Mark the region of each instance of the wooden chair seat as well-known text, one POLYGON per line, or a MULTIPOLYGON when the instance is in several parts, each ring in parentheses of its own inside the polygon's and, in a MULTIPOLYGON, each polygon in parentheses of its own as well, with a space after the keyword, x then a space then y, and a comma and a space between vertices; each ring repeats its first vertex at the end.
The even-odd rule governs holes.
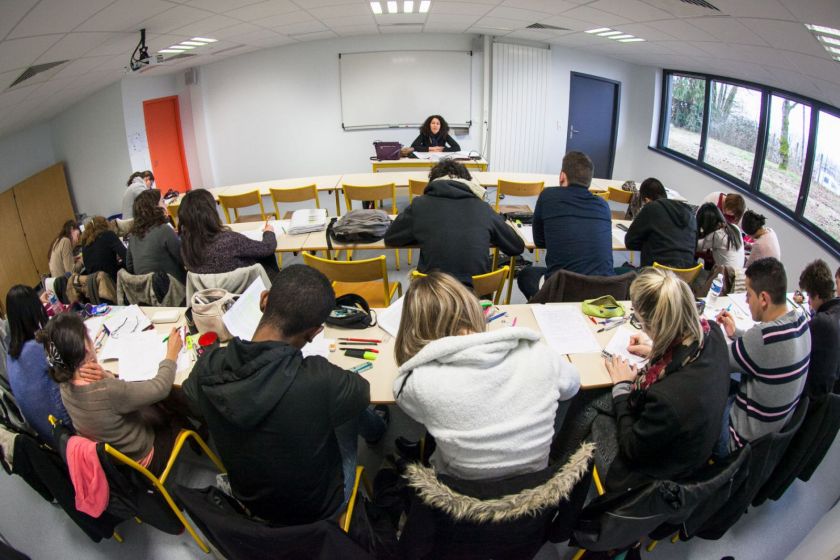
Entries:
POLYGON ((378 280, 365 282, 333 282, 332 284, 336 297, 347 294, 357 294, 366 300, 371 307, 385 307, 389 306, 394 295, 397 290, 398 282, 389 282, 389 301, 384 301, 382 282, 378 280))

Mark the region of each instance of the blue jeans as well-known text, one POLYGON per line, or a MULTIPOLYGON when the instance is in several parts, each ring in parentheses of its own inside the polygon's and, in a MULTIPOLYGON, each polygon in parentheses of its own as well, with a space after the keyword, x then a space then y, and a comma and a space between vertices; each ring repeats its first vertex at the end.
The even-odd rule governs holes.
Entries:
POLYGON ((530 266, 521 270, 517 276, 517 284, 527 301, 539 291, 539 283, 548 270, 546 267, 530 266))
POLYGON ((723 414, 720 437, 714 447, 713 454, 716 458, 721 459, 727 457, 730 453, 729 442, 730 444, 730 434, 729 430, 730 424, 730 412, 735 400, 735 395, 733 394, 728 397, 726 406, 723 414))
POLYGON ((357 460, 357 453, 358 437, 360 436, 367 440, 378 440, 387 429, 387 425, 382 417, 374 412, 373 406, 367 406, 359 416, 335 428, 335 433, 342 460, 342 468, 344 480, 344 504, 349 501, 355 480, 355 471, 357 460))

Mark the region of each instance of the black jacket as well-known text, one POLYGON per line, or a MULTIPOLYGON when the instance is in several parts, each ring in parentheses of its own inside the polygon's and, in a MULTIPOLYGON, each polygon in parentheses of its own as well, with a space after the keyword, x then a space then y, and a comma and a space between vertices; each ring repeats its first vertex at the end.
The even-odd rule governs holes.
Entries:
POLYGON ((654 262, 677 268, 689 268, 695 265, 695 254, 697 239, 696 216, 687 204, 669 199, 659 199, 645 205, 631 224, 625 238, 625 245, 629 250, 641 250, 641 266, 652 266, 654 262))
POLYGON ((520 255, 524 249, 524 241, 489 204, 475 196, 465 183, 448 179, 439 179, 428 184, 422 196, 416 197, 409 206, 397 216, 385 236, 386 245, 395 247, 410 246, 420 246, 421 250, 417 271, 425 273, 436 269, 452 275, 462 282, 471 285, 473 276, 489 272, 488 249, 493 245, 509 255, 520 255))
POLYGON ((615 491, 653 480, 677 480, 691 475, 706 463, 720 435, 724 410, 727 401, 729 385, 727 344, 719 327, 712 325, 704 347, 698 357, 686 366, 671 373, 651 386, 643 397, 643 402, 634 408, 630 406, 630 395, 617 396, 614 401, 617 425, 619 452, 607 475, 607 486, 615 491))
POLYGON ((824 303, 816 312, 810 322, 811 342, 811 355, 806 388, 809 396, 814 397, 831 393, 840 377, 840 298, 834 298, 824 303))
POLYGON ((334 428, 358 416, 369 403, 369 384, 363 378, 340 369, 321 357, 303 357, 299 349, 281 342, 248 342, 235 338, 226 347, 213 349, 198 360, 183 388, 192 404, 199 409, 217 446, 220 457, 228 471, 233 492, 256 516, 277 523, 296 524, 313 522, 333 515, 343 501, 343 479, 340 455, 334 428))
POLYGON ((412 147, 415 151, 422 152, 428 152, 430 147, 443 147, 445 152, 453 152, 460 151, 460 146, 448 133, 445 138, 441 138, 440 134, 433 136, 427 136, 421 133, 412 143, 412 147))
POLYGON ((115 283, 118 270, 123 267, 126 260, 126 247, 115 233, 111 231, 105 231, 95 238, 93 242, 83 248, 82 253, 85 270, 85 274, 92 274, 96 272, 103 271, 109 275, 115 283))

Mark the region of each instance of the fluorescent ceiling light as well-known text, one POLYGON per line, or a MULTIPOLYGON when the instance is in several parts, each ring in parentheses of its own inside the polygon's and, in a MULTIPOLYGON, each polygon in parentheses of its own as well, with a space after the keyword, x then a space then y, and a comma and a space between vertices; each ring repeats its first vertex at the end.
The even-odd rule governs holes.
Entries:
POLYGON ((840 38, 837 38, 819 35, 817 37, 821 42, 826 43, 832 45, 840 45, 840 38))
POLYGON ((623 33, 619 31, 608 31, 606 32, 598 33, 597 36, 604 37, 608 37, 614 35, 619 35, 623 33))
POLYGON ((609 39, 616 40, 624 39, 633 38, 634 36, 630 34, 619 34, 621 35, 608 36, 609 39))
POLYGON ((829 46, 825 47, 828 51, 834 54, 840 54, 840 48, 836 47, 827 47, 829 46))
POLYGON ((208 44, 206 43, 194 41, 183 41, 179 44, 183 45, 192 46, 205 46, 208 44))
POLYGON ((403 9, 404 13, 412 13, 414 8, 414 4, 413 0, 405 0, 403 5, 403 9))
POLYGON ((600 33, 606 31, 611 31, 611 28, 601 27, 602 28, 597 28, 585 31, 585 33, 591 34, 600 33))
POLYGON ((178 44, 179 45, 174 45, 168 48, 174 48, 186 50, 191 50, 196 48, 193 46, 178 44))
POLYGON ((630 38, 628 39, 621 39, 618 41, 624 43, 629 42, 641 42, 646 40, 642 38, 630 38))
POLYGON ((179 49, 163 49, 158 51, 158 53, 171 54, 179 54, 183 52, 185 52, 179 49))
POLYGON ((192 39, 191 37, 191 41, 195 41, 205 43, 214 43, 218 41, 216 39, 199 37, 193 37, 192 39))
POLYGON ((388 14, 393 14, 398 13, 398 4, 396 0, 388 0, 387 3, 388 14))
POLYGON ((426 13, 429 11, 430 7, 430 0, 422 0, 419 5, 419 13, 426 13))
POLYGON ((179 46, 177 45, 175 45, 167 48, 167 50, 171 50, 181 52, 185 52, 183 51, 188 50, 184 47, 179 46))
POLYGON ((373 1, 369 3, 373 12, 373 13, 378 15, 383 13, 382 7, 379 1, 373 1))
POLYGON ((805 24, 806 27, 813 32, 818 33, 836 36, 840 38, 840 30, 833 28, 815 25, 805 24))

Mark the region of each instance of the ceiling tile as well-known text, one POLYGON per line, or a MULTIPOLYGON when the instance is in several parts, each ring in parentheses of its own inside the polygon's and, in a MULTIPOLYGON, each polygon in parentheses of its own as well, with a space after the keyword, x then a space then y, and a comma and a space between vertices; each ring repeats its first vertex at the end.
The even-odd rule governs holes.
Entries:
POLYGON ((417 33, 421 33, 423 29, 422 24, 414 24, 412 25, 407 25, 399 26, 395 25, 379 26, 381 34, 398 34, 417 33))
POLYGON ((816 56, 823 54, 825 50, 813 35, 800 23, 765 19, 743 18, 740 21, 770 44, 786 50, 791 50, 816 56))
POLYGON ((16 70, 0 73, 0 93, 4 90, 9 86, 17 79, 20 74, 20 71, 16 70))
POLYGON ((445 14, 470 16, 475 15, 482 16, 488 13, 493 7, 464 2, 435 2, 433 1, 430 8, 429 15, 434 15, 445 14))
POLYGON ((225 12, 261 2, 262 0, 190 0, 186 3, 193 7, 209 10, 218 13, 223 13, 225 12))
POLYGON ((467 32, 483 35, 498 36, 504 36, 511 32, 507 29, 492 28, 490 27, 477 26, 472 26, 467 32))
POLYGON ((235 26, 241 23, 239 20, 226 16, 220 15, 214 15, 199 21, 173 30, 169 33, 184 35, 186 38, 197 37, 204 37, 215 38, 214 33, 219 30, 235 26))
POLYGON ((254 23, 263 27, 274 28, 294 25, 297 24, 318 22, 307 12, 299 9, 298 11, 267 17, 254 22, 254 23))
POLYGON ((502 5, 512 7, 528 10, 553 14, 560 14, 567 10, 571 9, 577 6, 575 3, 561 0, 505 0, 502 5))
POLYGON ((0 72, 11 70, 17 68, 23 68, 27 67, 56 42, 62 38, 60 34, 55 34, 11 40, 0 42, 0 72))
MULTIPOLYGON (((540 20, 540 23, 547 25, 551 25, 577 31, 585 31, 594 27, 595 27, 591 22, 583 21, 568 17, 565 15, 553 16, 540 20)), ((591 37, 588 34, 587 37, 591 37)))
POLYGON ((112 0, 41 0, 17 25, 7 37, 16 38, 55 33, 64 33, 69 32, 110 3, 112 0))
POLYGON ((24 101, 31 95, 38 86, 39 85, 32 85, 30 86, 21 86, 9 91, 4 91, 0 97, 0 110, 6 109, 24 101))
POLYGON ((476 23, 482 17, 478 15, 462 15, 440 14, 430 14, 426 20, 426 25, 433 24, 436 26, 443 26, 450 25, 453 27, 463 26, 468 27, 476 23))
POLYGON ((790 67, 795 68, 804 74, 816 78, 818 78, 832 82, 836 84, 840 83, 840 63, 829 58, 827 52, 824 57, 816 57, 788 51, 780 54, 790 62, 790 67))
POLYGON ((257 26, 249 23, 239 23, 237 25, 214 32, 214 38, 221 39, 226 39, 230 37, 234 37, 244 35, 262 30, 263 28, 257 26))
POLYGON ((296 0, 296 4, 300 6, 300 8, 309 9, 327 6, 333 6, 347 4, 357 4, 361 2, 367 4, 367 0, 296 0))
POLYGON ((560 17, 566 17, 591 23, 598 27, 605 26, 611 27, 626 23, 632 23, 627 18, 592 8, 588 6, 581 6, 565 12, 560 17))
POLYGON ((307 10, 310 14, 319 19, 343 17, 348 16, 365 16, 374 17, 368 2, 351 4, 313 8, 307 10))
POLYGON ((489 17, 482 17, 475 25, 479 27, 485 27, 493 29, 501 29, 511 31, 525 28, 527 25, 524 21, 489 17))
POLYGON ((214 15, 212 12, 181 5, 173 8, 143 21, 140 25, 151 33, 167 33, 171 31, 206 19, 214 15))
POLYGON ((2 18, 0 18, 0 40, 2 40, 27 13, 37 2, 37 0, 3 0, 0 4, 0 12, 2 12, 2 18))
POLYGON ((71 33, 65 36, 38 58, 36 62, 39 63, 80 58, 99 46, 115 39, 121 38, 119 34, 111 33, 71 33))
POLYGON ((758 16, 770 19, 789 20, 794 20, 791 12, 784 7, 778 0, 711 0, 712 4, 719 8, 723 13, 738 17, 758 16))
POLYGON ((628 34, 632 34, 636 37, 643 38, 649 41, 672 40, 678 37, 646 24, 636 23, 617 25, 616 29, 628 34))
POLYGON ((286 26, 273 27, 272 30, 280 34, 292 36, 325 31, 329 31, 321 22, 312 20, 311 22, 304 22, 286 26))
POLYGON ((290 12, 298 11, 300 8, 289 0, 272 0, 258 3, 226 12, 225 15, 244 21, 254 21, 254 23, 260 24, 257 20, 290 12))
POLYGON ((551 15, 546 13, 527 10, 523 10, 506 6, 501 6, 492 10, 486 14, 489 17, 493 17, 507 19, 518 20, 529 23, 528 24, 536 22, 551 15))
POLYGON ((173 8, 173 3, 157 0, 145 0, 141 3, 135 0, 119 0, 100 11, 76 28, 75 31, 127 31, 136 32, 141 28, 140 23, 150 18, 173 8))
MULTIPOLYGON (((338 18, 319 18, 321 22, 331 28, 342 27, 367 27, 376 28, 376 24, 372 15, 366 15, 364 16, 349 16, 338 18)), ((375 34, 378 31, 374 31, 375 34)))
POLYGON ((589 7, 625 17, 630 20, 639 22, 653 20, 670 19, 672 16, 667 12, 638 0, 598 0, 586 5, 589 7))
POLYGON ((434 23, 426 22, 423 27, 423 33, 465 33, 470 26, 453 22, 442 22, 434 23))
MULTIPOLYGON (((60 72, 56 74, 56 78, 76 78, 89 72, 99 67, 107 62, 112 57, 106 56, 96 56, 94 57, 87 57, 74 60, 65 65, 60 72)), ((128 56, 126 56, 126 63, 128 60, 128 56)))
POLYGON ((704 17, 700 18, 693 18, 689 21, 693 26, 697 27, 707 32, 720 41, 738 44, 768 45, 768 43, 758 35, 754 33, 736 19, 724 17, 704 17))
POLYGON ((840 29, 840 10, 835 0, 781 0, 781 2, 793 15, 799 22, 828 26, 840 29))
POLYGON ((554 36, 552 33, 539 30, 526 29, 515 31, 507 35, 507 37, 547 43, 554 36))
POLYGON ((709 33, 690 24, 688 20, 672 19, 672 20, 652 22, 647 22, 646 25, 662 32, 673 36, 685 41, 716 41, 715 37, 709 33))
POLYGON ((274 31, 263 28, 258 28, 255 30, 244 34, 228 37, 224 40, 229 43, 237 43, 258 44, 258 41, 268 41, 280 37, 281 35, 274 31))
POLYGON ((338 36, 333 32, 328 30, 324 31, 294 35, 294 39, 298 41, 310 41, 332 39, 336 38, 338 36))
POLYGON ((336 33, 341 36, 373 35, 379 34, 379 28, 375 25, 359 25, 337 26, 330 25, 330 28, 336 33))

